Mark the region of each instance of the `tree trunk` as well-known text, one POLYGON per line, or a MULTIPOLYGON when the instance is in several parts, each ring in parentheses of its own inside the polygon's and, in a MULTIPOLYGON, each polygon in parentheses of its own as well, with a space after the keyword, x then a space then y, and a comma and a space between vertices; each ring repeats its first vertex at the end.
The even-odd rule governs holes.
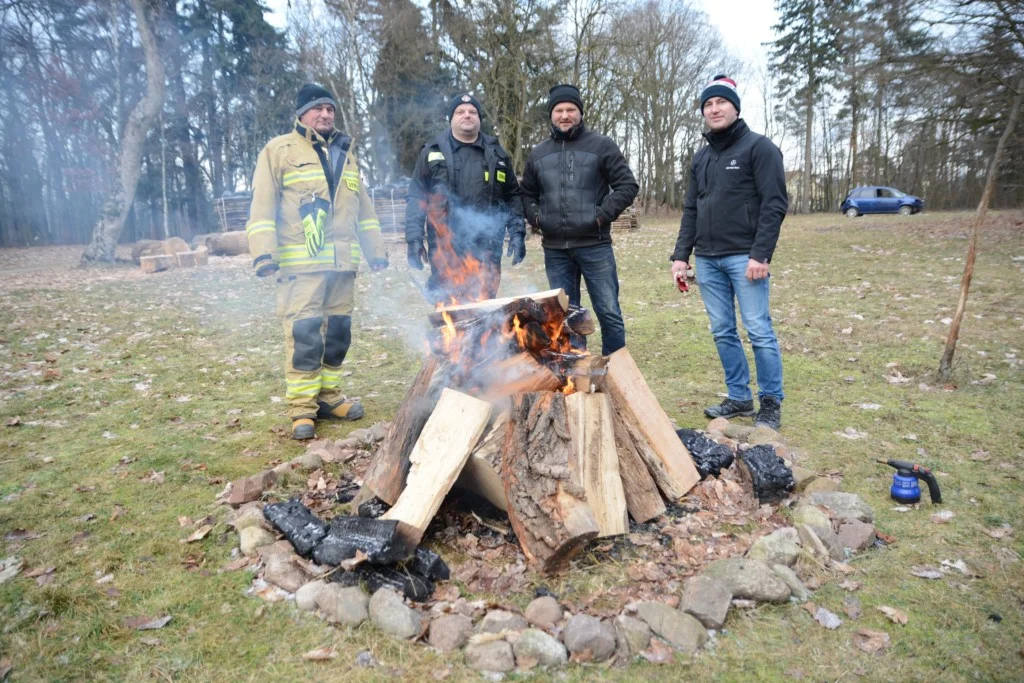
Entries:
POLYGON ((810 213, 812 204, 811 199, 813 187, 812 182, 812 171, 813 167, 812 160, 813 123, 814 105, 814 70, 813 65, 810 69, 807 88, 807 99, 805 105, 805 133, 804 156, 804 190, 801 213, 810 213))
POLYGON ((996 184, 999 168, 1008 138, 1012 133, 1018 119, 1024 92, 1024 76, 1020 76, 1016 84, 1016 93, 1005 129, 999 140, 988 170, 985 188, 977 209, 967 256, 963 273, 957 306, 947 339, 944 351, 940 360, 938 373, 940 381, 948 381, 952 371, 952 363, 965 310, 974 268, 978 233, 984 222, 990 200, 996 184))
POLYGON ((105 261, 110 262, 114 260, 116 246, 134 199, 140 172, 140 164, 147 128, 159 111, 163 99, 164 73, 155 37, 153 33, 143 0, 131 0, 137 23, 145 58, 147 75, 147 91, 132 112, 125 126, 119 157, 119 169, 93 230, 92 240, 81 258, 83 264, 105 261))

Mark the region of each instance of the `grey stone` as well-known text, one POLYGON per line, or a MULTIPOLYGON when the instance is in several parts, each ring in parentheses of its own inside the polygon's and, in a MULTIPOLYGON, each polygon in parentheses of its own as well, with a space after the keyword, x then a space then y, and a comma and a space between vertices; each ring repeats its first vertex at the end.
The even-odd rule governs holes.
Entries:
POLYGON ((703 574, 720 580, 729 588, 735 598, 747 598, 760 601, 781 603, 787 601, 790 595, 790 590, 782 580, 777 577, 768 565, 761 561, 742 558, 725 558, 710 563, 705 569, 703 574))
POLYGON ((475 670, 501 673, 511 671, 515 668, 515 662, 511 645, 503 640, 470 645, 465 648, 465 661, 468 666, 475 670))
POLYGON ((562 620, 564 614, 562 608, 556 599, 551 596, 543 596, 535 599, 527 606, 524 615, 529 624, 544 629, 549 629, 562 620))
POLYGON ((874 517, 872 508, 855 494, 842 492, 819 492, 810 495, 811 503, 815 505, 821 505, 828 508, 832 519, 844 521, 855 520, 865 522, 873 522, 874 517))
POLYGON ((841 546, 850 549, 855 552, 863 550, 873 544, 877 537, 875 525, 854 520, 851 520, 841 524, 839 528, 838 539, 841 546))
POLYGON ((639 615, 650 627, 652 631, 686 654, 694 654, 708 641, 708 634, 706 628, 694 617, 684 612, 679 611, 659 602, 648 601, 637 604, 637 611, 639 615))
POLYGON ((263 514, 261 505, 257 503, 249 503, 239 509, 230 523, 239 534, 243 530, 250 527, 259 527, 271 532, 271 530, 263 514))
POLYGON ((364 428, 354 430, 348 434, 348 439, 355 439, 362 444, 372 443, 372 438, 369 429, 364 428))
POLYGON ((819 475, 811 470, 798 466, 794 466, 791 471, 792 471, 796 486, 795 487, 796 491, 803 492, 808 484, 817 479, 819 475))
POLYGON ((240 548, 243 554, 249 556, 254 555, 259 548, 275 543, 276 538, 274 534, 260 526, 249 526, 241 530, 239 534, 240 538, 240 548))
POLYGON ((835 492, 839 491, 839 483, 827 477, 820 477, 809 483, 804 487, 804 494, 822 493, 835 492))
POLYGON ((719 580, 709 576, 699 575, 689 579, 685 586, 679 609, 693 616, 707 628, 720 629, 724 623, 733 597, 732 592, 726 584, 719 580))
MULTIPOLYGON (((369 615, 370 597, 358 586, 343 587, 335 583, 327 583, 316 595, 317 604, 329 622, 354 627, 366 620, 369 615)), ((420 633, 418 627, 416 633, 420 633)))
POLYGON ((613 627, 592 616, 584 614, 577 614, 568 621, 563 631, 563 641, 570 653, 581 653, 589 650, 594 661, 603 661, 614 655, 616 644, 615 631, 613 627))
POLYGON ((421 630, 421 619, 418 613, 404 604, 402 597, 392 589, 382 588, 374 593, 369 602, 369 615, 372 622, 384 632, 395 637, 406 639, 419 634, 421 630))
POLYGON ((486 614, 477 627, 477 632, 482 633, 500 633, 504 631, 512 631, 516 632, 526 630, 529 626, 526 620, 520 615, 504 610, 491 610, 486 614))
POLYGON ((770 565, 778 563, 790 566, 795 562, 799 552, 799 536, 797 530, 791 527, 779 529, 768 535, 758 538, 747 552, 746 558, 760 560, 770 565))
POLYGON ((725 428, 721 430, 725 436, 738 441, 745 442, 748 435, 754 431, 754 428, 750 426, 737 424, 733 423, 729 423, 725 428))
POLYGON ((795 526, 801 524, 806 524, 813 527, 823 527, 831 525, 828 515, 820 509, 811 505, 799 505, 792 511, 792 519, 795 526))
POLYGON ((562 643, 546 633, 537 629, 527 629, 520 636, 513 646, 513 650, 517 660, 525 658, 535 660, 543 666, 558 666, 566 663, 568 658, 566 650, 562 643))
POLYGON ((473 631, 473 622, 469 617, 458 614, 448 614, 434 619, 430 624, 428 634, 428 641, 430 645, 442 652, 450 652, 463 646, 468 640, 473 631))
POLYGON ((303 569, 294 562, 294 555, 287 555, 281 554, 271 556, 267 558, 263 573, 264 580, 281 588, 290 593, 295 592, 308 581, 309 577, 303 569))
POLYGON ((844 549, 838 537, 830 525, 823 527, 811 527, 828 550, 830 556, 833 560, 842 561, 845 557, 844 549))
POLYGON ((769 444, 778 441, 779 435, 776 431, 765 425, 757 425, 746 437, 747 443, 754 445, 769 444))
MULTIPOLYGON (((323 460, 320 455, 314 452, 308 450, 304 454, 293 459, 291 463, 296 471, 307 473, 323 468, 323 460)), ((330 441, 326 443, 333 445, 330 441)))
POLYGON ((813 556, 826 561, 831 555, 829 550, 817 535, 815 528, 805 524, 800 524, 797 527, 803 547, 813 556))
POLYGON ((643 620, 626 615, 619 615, 614 622, 616 632, 620 645, 624 645, 625 655, 629 657, 638 655, 649 647, 651 636, 651 629, 643 620))
POLYGON ((374 442, 378 442, 383 441, 386 437, 390 428, 390 423, 377 423, 368 428, 368 434, 370 439, 374 442))
POLYGON ((783 580, 790 589, 793 597, 802 602, 808 600, 811 596, 810 592, 792 569, 785 565, 779 564, 773 564, 772 569, 779 578, 783 580))
POLYGON ((327 584, 322 580, 317 580, 306 583, 295 592, 295 597, 296 607, 302 611, 314 611, 317 607, 317 596, 319 591, 327 584))

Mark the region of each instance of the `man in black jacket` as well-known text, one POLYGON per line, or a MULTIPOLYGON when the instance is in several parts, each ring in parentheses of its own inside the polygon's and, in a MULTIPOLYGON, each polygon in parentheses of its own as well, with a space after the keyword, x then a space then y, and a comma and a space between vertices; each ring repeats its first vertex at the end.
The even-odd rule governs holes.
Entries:
POLYGON ((723 75, 715 77, 701 93, 701 109, 709 130, 704 135, 708 143, 694 158, 677 242, 671 258, 674 279, 685 278, 691 251, 695 254, 696 275, 724 372, 728 395, 724 401, 703 411, 710 418, 754 415, 749 368, 737 330, 734 300, 738 300, 741 316, 754 353, 760 404, 754 422, 776 429, 780 428, 783 392, 781 355, 769 312, 769 266, 788 206, 782 152, 768 139, 751 131, 739 116, 740 101, 735 82, 723 75))
MULTIPOLYGON (((522 184, 524 212, 528 221, 542 234, 546 272, 550 287, 565 289, 571 304, 579 305, 581 275, 585 282, 602 332, 602 354, 607 355, 625 346, 625 328, 618 300, 618 279, 610 232, 611 223, 634 201, 639 187, 621 151, 610 138, 587 130, 583 122, 583 103, 579 91, 574 85, 555 85, 549 92, 548 110, 551 121, 551 137, 534 148, 528 158, 522 184)), ((580 337, 575 344, 586 344, 580 337)))
POLYGON ((427 283, 428 294, 437 302, 464 301, 495 297, 500 280, 502 245, 508 233, 508 255, 515 266, 525 258, 525 229, 518 181, 509 156, 495 137, 481 133, 482 108, 471 94, 458 94, 452 99, 448 110, 450 126, 423 147, 416 162, 406 206, 405 228, 409 266, 422 271, 425 259, 431 263, 431 275, 427 283))

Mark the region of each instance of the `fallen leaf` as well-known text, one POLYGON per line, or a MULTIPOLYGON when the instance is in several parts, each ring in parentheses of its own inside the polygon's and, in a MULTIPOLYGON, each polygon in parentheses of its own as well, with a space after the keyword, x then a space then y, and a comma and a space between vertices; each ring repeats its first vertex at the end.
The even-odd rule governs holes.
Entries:
POLYGON ((901 625, 906 625, 908 621, 908 617, 906 613, 898 609, 888 606, 883 605, 876 608, 884 614, 894 623, 901 625))
POLYGON ((13 668, 12 660, 6 657, 4 658, 0 658, 0 681, 5 680, 7 676, 13 668))
POLYGON ((951 569, 955 569, 965 576, 974 576, 976 575, 963 560, 959 559, 955 561, 945 560, 940 561, 941 566, 951 569))
POLYGON ((648 649, 641 652, 641 656, 649 662, 653 664, 664 664, 672 662, 674 657, 672 648, 657 638, 652 638, 648 649))
POLYGON ((145 477, 141 478, 141 481, 148 483, 160 484, 164 484, 164 472, 151 471, 150 474, 145 477))
POLYGON ((48 567, 39 567, 29 570, 25 572, 24 576, 28 578, 35 578, 55 573, 55 566, 50 566, 48 567))
POLYGON ((180 539, 180 543, 184 544, 196 542, 201 540, 207 536, 213 528, 213 525, 205 524, 198 529, 185 539, 180 539))
POLYGON ((21 421, 20 416, 12 416, 14 417, 7 418, 5 422, 5 426, 10 427, 20 426, 22 424, 21 421))
POLYGON ((223 567, 222 571, 236 571, 249 566, 251 559, 243 556, 223 567))
POLYGON ((848 579, 839 584, 839 587, 847 591, 852 592, 858 590, 863 585, 859 582, 848 579))
POLYGON ((0 585, 14 577, 20 572, 23 566, 23 562, 21 558, 11 556, 0 561, 0 585))
POLYGON ((158 646, 162 644, 162 640, 155 638, 144 637, 139 639, 141 643, 153 647, 158 646))
POLYGON ((1011 526, 1004 523, 1003 525, 994 529, 986 529, 985 533, 991 537, 997 539, 1002 539, 1013 534, 1013 530, 1011 526))
POLYGON ((112 574, 108 573, 97 579, 95 582, 97 585, 101 585, 106 584, 112 582, 114 578, 112 574))
POLYGON ((942 572, 934 568, 923 566, 913 566, 911 569, 911 574, 916 577, 933 580, 942 578, 942 572))
POLYGON ((115 504, 114 509, 108 521, 113 521, 124 515, 125 508, 121 504, 115 504))
POLYGON ((813 602, 809 601, 801 605, 801 608, 807 611, 813 618, 817 610, 817 605, 813 602))
POLYGON ((858 648, 867 653, 880 655, 889 646, 890 642, 889 636, 886 632, 876 631, 868 629, 860 629, 853 637, 853 642, 858 648))
POLYGON ((823 607, 818 607, 814 615, 814 620, 827 629, 834 630, 841 626, 843 622, 836 614, 823 607))
POLYGON ((173 619, 169 614, 162 617, 151 617, 143 616, 125 619, 122 623, 127 627, 136 630, 154 630, 163 628, 173 619))
POLYGON ((351 571, 356 567, 364 562, 368 559, 368 555, 361 550, 357 549, 354 557, 342 561, 339 565, 347 571, 351 571))
POLYGON ((40 534, 20 528, 6 532, 3 537, 4 541, 9 543, 16 542, 20 542, 34 540, 40 537, 40 534))
POLYGON ((302 655, 302 659, 308 661, 328 661, 337 658, 338 654, 335 648, 331 646, 325 646, 307 652, 302 655))

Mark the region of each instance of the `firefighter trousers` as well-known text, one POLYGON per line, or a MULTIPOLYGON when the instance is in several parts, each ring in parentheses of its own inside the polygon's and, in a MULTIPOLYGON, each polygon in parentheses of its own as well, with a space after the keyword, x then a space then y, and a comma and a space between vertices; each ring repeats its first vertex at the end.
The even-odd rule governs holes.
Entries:
POLYGON ((351 317, 354 307, 354 288, 355 272, 326 271, 317 273, 286 274, 279 277, 276 301, 276 311, 283 324, 286 350, 286 398, 290 419, 308 418, 315 419, 319 401, 333 405, 344 398, 340 390, 341 378, 341 366, 351 344, 351 317))

